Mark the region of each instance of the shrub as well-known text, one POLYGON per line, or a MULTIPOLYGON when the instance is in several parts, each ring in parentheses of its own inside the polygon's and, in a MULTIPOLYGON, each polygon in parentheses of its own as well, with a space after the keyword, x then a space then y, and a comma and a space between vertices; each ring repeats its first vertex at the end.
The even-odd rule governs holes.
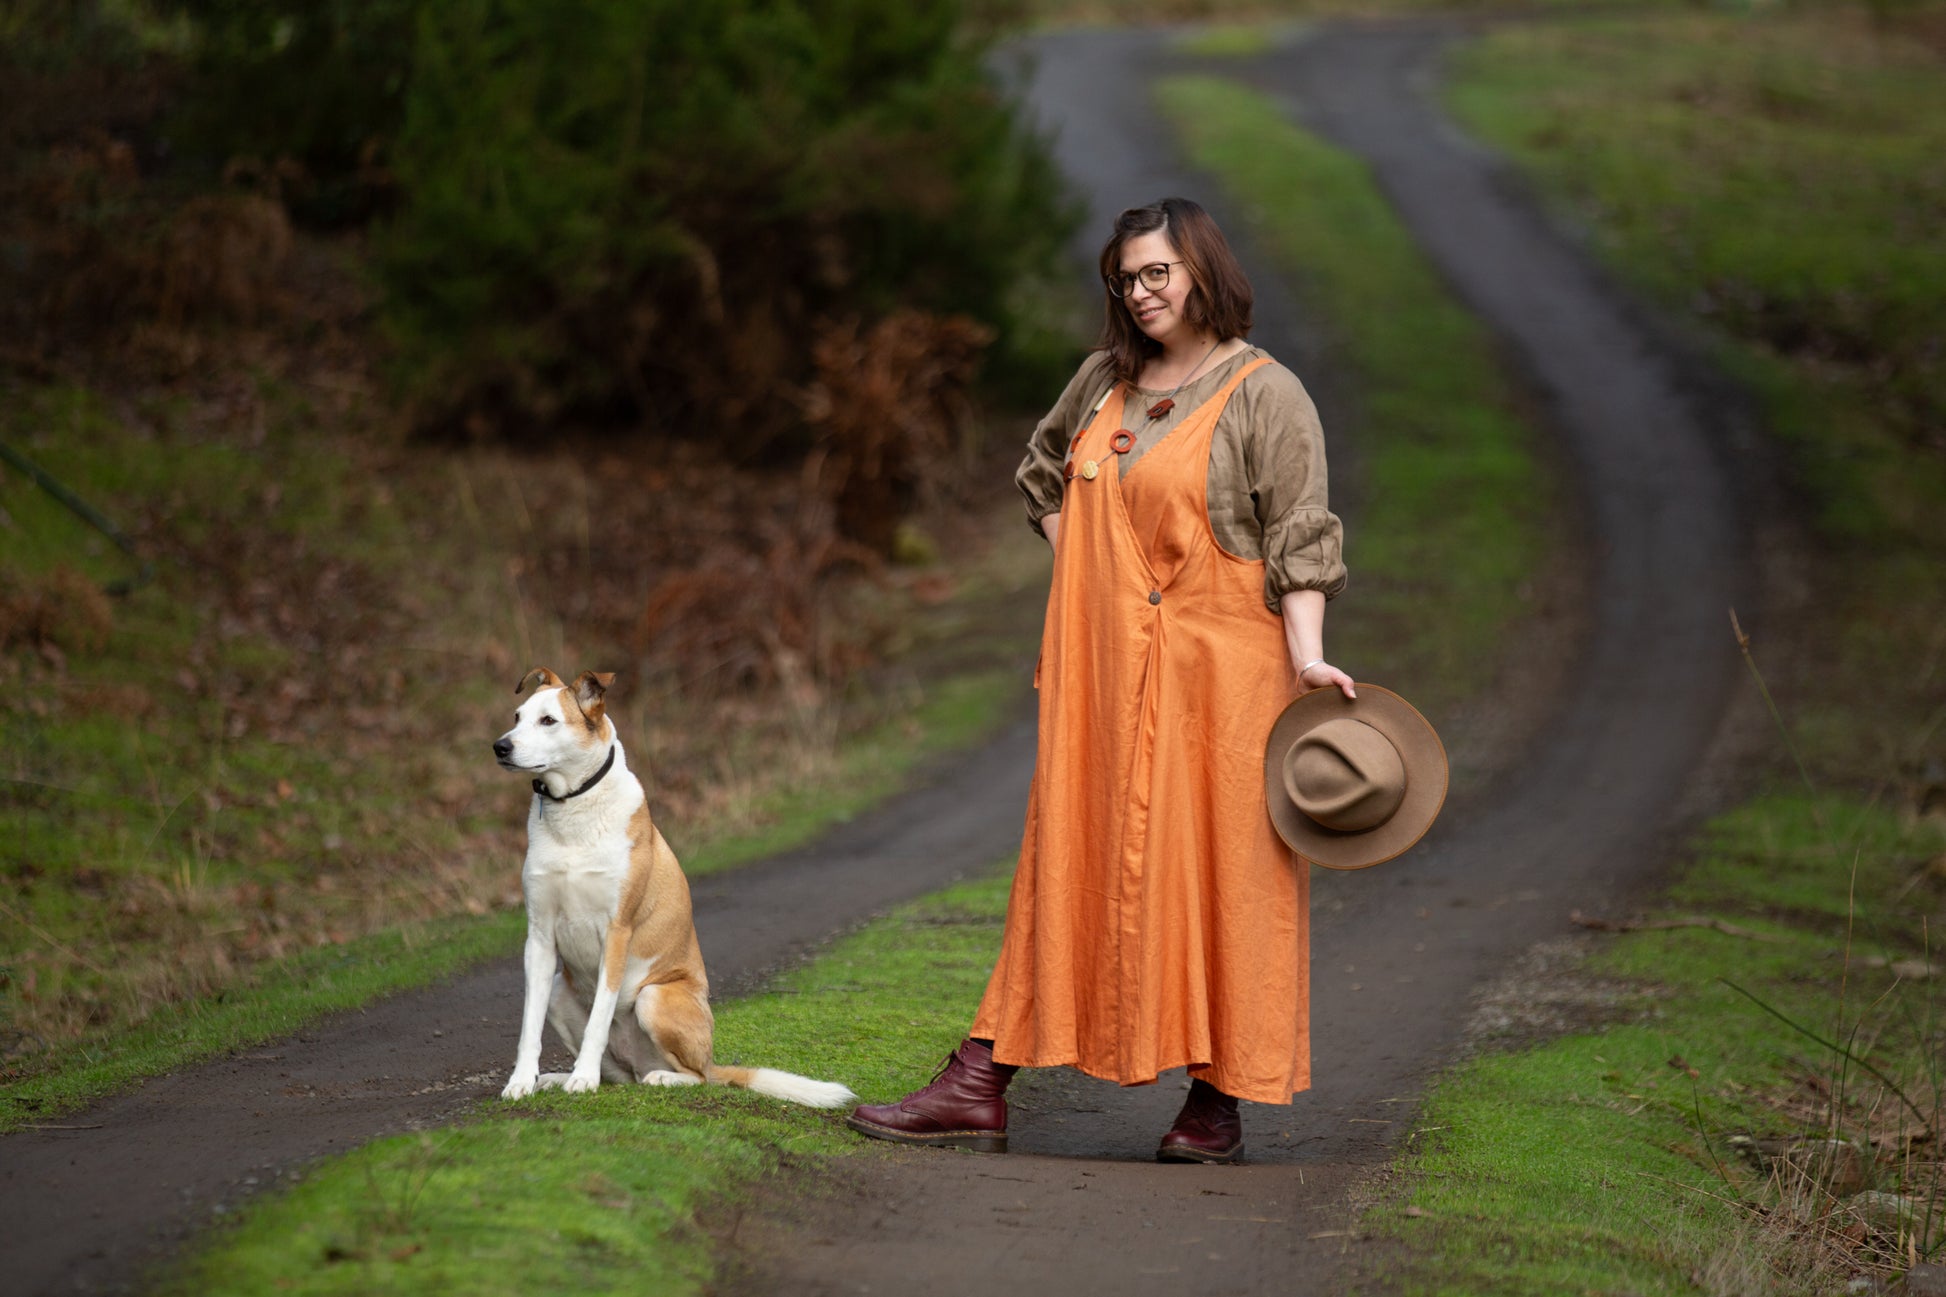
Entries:
POLYGON ((476 434, 568 420, 626 420, 663 433, 727 432, 750 454, 809 442, 795 395, 812 378, 816 339, 911 307, 1004 325, 1010 288, 1054 263, 1067 227, 1052 165, 991 82, 953 4, 914 6, 891 0, 456 0, 421 9, 404 120, 392 160, 404 205, 378 248, 389 322, 430 423, 476 434))

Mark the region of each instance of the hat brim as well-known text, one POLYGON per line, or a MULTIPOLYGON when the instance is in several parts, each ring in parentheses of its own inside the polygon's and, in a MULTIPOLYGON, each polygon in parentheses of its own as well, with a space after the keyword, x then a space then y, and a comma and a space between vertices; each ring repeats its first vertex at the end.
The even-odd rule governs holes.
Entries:
POLYGON ((1411 847, 1423 836, 1441 809, 1448 787, 1448 761, 1442 744, 1430 723, 1404 699, 1382 687, 1359 683, 1356 700, 1346 699, 1336 687, 1312 689, 1291 702, 1277 718, 1266 746, 1265 763, 1267 800, 1272 823, 1285 843, 1312 863, 1330 869, 1357 870, 1388 861, 1411 847), (1359 720, 1376 728, 1396 747, 1406 772, 1406 790, 1397 811, 1382 824, 1364 832, 1340 832, 1329 829, 1305 815, 1291 799, 1283 784, 1283 762, 1291 744, 1318 725, 1341 717, 1359 720))

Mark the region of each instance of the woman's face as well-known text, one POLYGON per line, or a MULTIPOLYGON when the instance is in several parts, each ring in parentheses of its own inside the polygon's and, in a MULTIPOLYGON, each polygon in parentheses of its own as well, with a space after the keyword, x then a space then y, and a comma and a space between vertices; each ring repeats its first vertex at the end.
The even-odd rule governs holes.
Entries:
POLYGON ((1124 274, 1137 275, 1142 268, 1160 263, 1169 265, 1168 283, 1160 289, 1147 288, 1137 277, 1121 301, 1141 331, 1166 347, 1172 338, 1189 331, 1182 309, 1194 285, 1189 269, 1164 233, 1159 230, 1131 237, 1120 248, 1119 267, 1124 274))

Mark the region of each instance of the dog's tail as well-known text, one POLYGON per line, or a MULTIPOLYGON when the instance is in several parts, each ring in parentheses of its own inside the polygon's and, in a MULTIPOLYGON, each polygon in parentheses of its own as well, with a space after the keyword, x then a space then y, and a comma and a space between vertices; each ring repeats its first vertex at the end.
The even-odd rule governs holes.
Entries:
POLYGON ((838 1108, 856 1104, 859 1098, 841 1083, 816 1080, 776 1069, 712 1066, 707 1070, 710 1083, 738 1086, 769 1097, 819 1108, 838 1108))

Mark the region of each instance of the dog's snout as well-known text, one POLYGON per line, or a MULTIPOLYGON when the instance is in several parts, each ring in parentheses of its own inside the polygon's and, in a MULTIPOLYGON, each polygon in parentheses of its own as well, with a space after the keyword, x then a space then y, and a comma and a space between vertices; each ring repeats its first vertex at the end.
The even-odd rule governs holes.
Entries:
POLYGON ((510 756, 514 747, 513 741, 505 737, 496 740, 492 746, 496 758, 504 760, 510 756))

